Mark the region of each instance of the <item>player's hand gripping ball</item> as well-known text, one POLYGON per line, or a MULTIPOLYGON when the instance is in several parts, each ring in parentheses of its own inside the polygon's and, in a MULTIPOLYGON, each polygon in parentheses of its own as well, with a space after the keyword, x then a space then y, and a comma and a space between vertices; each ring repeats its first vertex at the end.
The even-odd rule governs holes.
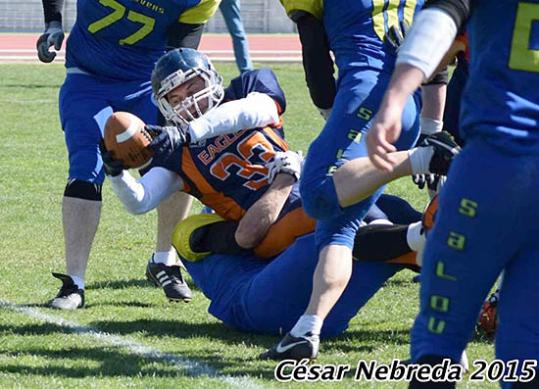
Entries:
POLYGON ((146 167, 151 161, 154 153, 148 146, 152 140, 150 134, 146 131, 144 122, 135 115, 125 112, 115 112, 109 118, 106 123, 104 135, 104 143, 107 150, 113 154, 114 159, 121 161, 125 168, 129 168, 140 169, 146 167))

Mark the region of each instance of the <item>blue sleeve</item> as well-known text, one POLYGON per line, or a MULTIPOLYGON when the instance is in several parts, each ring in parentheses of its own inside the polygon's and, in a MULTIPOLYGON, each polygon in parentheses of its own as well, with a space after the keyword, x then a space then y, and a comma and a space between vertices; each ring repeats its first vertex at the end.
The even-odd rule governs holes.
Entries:
POLYGON ((230 100, 235 100, 243 98, 252 92, 257 92, 264 93, 270 96, 279 104, 280 108, 279 114, 283 114, 286 108, 286 101, 284 93, 280 86, 275 74, 270 68, 263 68, 246 72, 233 79, 230 84, 225 90, 225 101, 230 100))

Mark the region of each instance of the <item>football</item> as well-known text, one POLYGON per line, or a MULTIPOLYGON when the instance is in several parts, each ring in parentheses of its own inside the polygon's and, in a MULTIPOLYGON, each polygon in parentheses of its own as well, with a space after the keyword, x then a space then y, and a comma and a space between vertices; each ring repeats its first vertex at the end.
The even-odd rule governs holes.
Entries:
POLYGON ((127 112, 115 112, 110 116, 105 125, 104 140, 105 146, 107 150, 112 152, 114 158, 121 161, 126 168, 140 169, 145 167, 151 162, 153 155, 153 151, 147 147, 151 141, 151 137, 145 129, 145 124, 139 117, 127 112))

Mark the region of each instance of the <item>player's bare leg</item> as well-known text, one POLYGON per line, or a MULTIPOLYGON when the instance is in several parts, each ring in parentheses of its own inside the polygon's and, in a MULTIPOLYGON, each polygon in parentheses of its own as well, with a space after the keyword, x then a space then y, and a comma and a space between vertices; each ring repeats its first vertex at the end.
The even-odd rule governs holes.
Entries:
POLYGON ((340 297, 347 285, 351 275, 352 269, 352 250, 345 246, 339 245, 328 245, 321 250, 318 263, 313 278, 313 288, 309 304, 304 315, 315 315, 324 320, 340 297))
POLYGON ((182 192, 178 192, 173 194, 166 200, 161 203, 157 209, 158 219, 157 233, 155 251, 147 266, 146 276, 154 284, 163 288, 166 296, 172 301, 187 301, 191 300, 192 296, 191 292, 181 273, 180 267, 181 263, 173 246, 171 240, 173 230, 177 223, 187 217, 191 208, 192 202, 192 196, 182 192))
POLYGON ((375 167, 368 157, 357 158, 349 161, 334 172, 333 179, 340 207, 347 207, 355 204, 365 199, 382 186, 398 178, 414 174, 425 174, 432 173, 445 175, 453 158, 460 149, 451 137, 446 133, 437 133, 426 138, 421 146, 405 151, 389 152, 388 157, 392 162, 393 168, 391 172, 381 170, 375 167))
POLYGON ((410 156, 408 150, 390 153, 395 163, 394 171, 390 172, 383 171, 378 169, 373 165, 368 157, 351 160, 335 171, 333 179, 340 206, 345 207, 355 204, 363 200, 369 196, 376 190, 387 183, 395 179, 412 174, 412 165, 410 161, 410 156))
POLYGON ((56 274, 54 275, 63 281, 64 295, 61 290, 59 295, 51 301, 51 306, 60 309, 76 309, 84 306, 84 279, 90 251, 99 222, 101 211, 101 201, 94 201, 71 197, 64 197, 62 204, 62 211, 66 265, 68 277, 56 274))

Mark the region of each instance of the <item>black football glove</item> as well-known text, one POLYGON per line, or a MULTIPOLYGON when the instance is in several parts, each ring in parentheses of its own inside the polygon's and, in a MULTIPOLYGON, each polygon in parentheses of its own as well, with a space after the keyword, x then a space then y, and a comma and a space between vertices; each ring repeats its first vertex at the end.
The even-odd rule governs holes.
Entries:
POLYGON ((187 125, 181 127, 177 126, 168 126, 146 125, 145 130, 149 133, 152 138, 152 140, 149 146, 159 158, 164 159, 171 155, 175 150, 185 145, 190 143, 190 139, 189 126, 187 125))
POLYGON ((404 21, 402 21, 397 24, 390 26, 384 38, 384 41, 388 47, 392 49, 395 52, 397 52, 404 40, 409 29, 409 25, 404 21))
POLYGON ((426 187, 429 193, 430 198, 439 193, 440 190, 446 180, 446 176, 438 174, 416 174, 412 176, 413 183, 421 190, 426 187))
POLYGON ((125 168, 122 162, 118 160, 114 159, 112 152, 106 149, 103 141, 101 141, 99 145, 101 156, 103 163, 104 170, 106 175, 114 177, 120 175, 125 168))
POLYGON ((38 39, 36 43, 37 53, 38 51, 38 57, 41 62, 48 63, 52 62, 56 56, 56 52, 48 50, 54 45, 54 50, 58 51, 61 49, 64 38, 64 34, 62 24, 58 21, 52 21, 46 25, 45 31, 38 39))

